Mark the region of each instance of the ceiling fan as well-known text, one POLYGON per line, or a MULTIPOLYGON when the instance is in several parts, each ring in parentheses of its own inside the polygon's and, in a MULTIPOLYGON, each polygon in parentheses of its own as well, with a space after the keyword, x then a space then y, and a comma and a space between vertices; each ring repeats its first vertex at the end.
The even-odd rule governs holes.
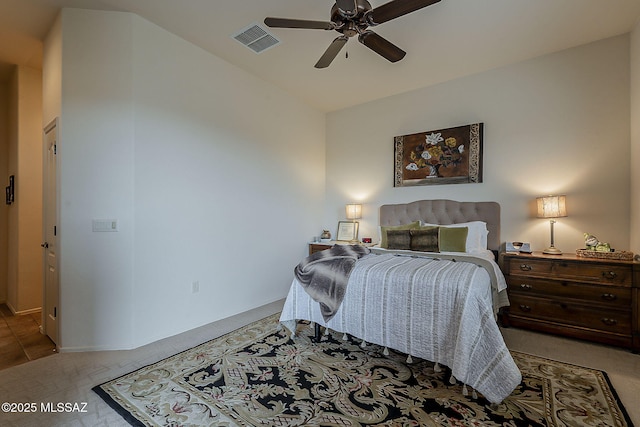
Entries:
POLYGON ((441 0, 393 0, 374 9, 367 0, 336 0, 331 10, 331 21, 320 21, 267 17, 263 22, 268 26, 274 28, 286 28, 334 30, 342 34, 333 41, 315 65, 316 68, 325 68, 329 66, 344 46, 350 37, 358 36, 358 41, 391 62, 396 62, 400 60, 406 55, 404 51, 368 28, 378 25, 436 3, 441 0))

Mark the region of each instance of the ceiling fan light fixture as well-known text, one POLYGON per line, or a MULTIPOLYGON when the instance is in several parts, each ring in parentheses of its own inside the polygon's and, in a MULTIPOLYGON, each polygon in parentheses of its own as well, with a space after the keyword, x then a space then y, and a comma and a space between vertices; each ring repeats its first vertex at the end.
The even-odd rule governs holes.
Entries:
POLYGON ((358 9, 357 4, 357 0, 336 0, 336 5, 340 15, 346 18, 351 18, 357 15, 358 9))
POLYGON ((373 9, 368 0, 336 0, 331 9, 331 17, 329 22, 282 18, 275 18, 269 17, 264 20, 266 26, 273 28, 289 28, 335 30, 343 35, 334 40, 316 64, 315 68, 326 68, 335 58, 349 38, 358 35, 358 40, 367 47, 391 62, 396 62, 404 58, 406 52, 372 31, 368 30, 368 26, 374 26, 402 16, 441 1, 442 0, 393 0, 373 9))

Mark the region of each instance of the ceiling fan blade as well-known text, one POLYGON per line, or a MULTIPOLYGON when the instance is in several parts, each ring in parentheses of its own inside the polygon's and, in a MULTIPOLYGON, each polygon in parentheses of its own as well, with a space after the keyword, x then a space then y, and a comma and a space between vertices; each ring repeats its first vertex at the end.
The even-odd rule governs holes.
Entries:
POLYGON ((315 68, 325 68, 329 66, 338 54, 343 47, 348 41, 348 37, 344 36, 340 36, 335 39, 315 65, 315 68))
POLYGON ((393 0, 389 2, 373 9, 370 16, 371 25, 377 25, 407 14, 439 2, 441 0, 393 0))
POLYGON ((341 15, 345 17, 351 17, 356 15, 357 11, 357 0, 336 0, 336 4, 339 10, 341 15))
POLYGON ((404 58, 406 54, 403 50, 393 44, 384 38, 371 31, 366 31, 359 36, 359 41, 366 46, 391 62, 396 62, 404 58))
POLYGON ((333 22, 323 21, 302 20, 298 19, 280 18, 268 17, 263 21, 268 27, 277 28, 287 28, 310 29, 333 30, 337 27, 333 22))

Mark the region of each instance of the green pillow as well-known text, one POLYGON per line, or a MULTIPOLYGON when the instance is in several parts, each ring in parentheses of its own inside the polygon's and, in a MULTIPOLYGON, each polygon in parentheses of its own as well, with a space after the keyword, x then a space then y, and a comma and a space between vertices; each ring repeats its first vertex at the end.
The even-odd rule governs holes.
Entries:
POLYGON ((411 223, 395 226, 380 226, 381 236, 380 247, 384 248, 388 248, 387 237, 387 231, 392 230, 404 230, 417 229, 420 225, 420 221, 416 221, 411 223))
POLYGON ((418 229, 409 230, 411 235, 410 248, 412 251, 433 252, 439 252, 439 227, 435 226, 429 226, 427 227, 422 227, 418 229))
POLYGON ((411 246, 411 230, 387 230, 387 241, 388 249, 396 249, 409 250, 411 246))
POLYGON ((468 227, 439 227, 439 248, 441 252, 466 252, 466 240, 468 233, 468 227))

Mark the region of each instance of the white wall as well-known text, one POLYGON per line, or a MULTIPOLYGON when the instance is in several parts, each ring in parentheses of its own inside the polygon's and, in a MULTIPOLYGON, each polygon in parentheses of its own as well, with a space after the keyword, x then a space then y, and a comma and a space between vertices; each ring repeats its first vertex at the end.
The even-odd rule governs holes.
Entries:
POLYGON ((42 302, 42 251, 40 247, 42 240, 41 226, 42 221, 42 137, 40 125, 42 118, 42 79, 40 70, 23 66, 15 66, 10 85, 9 124, 8 174, 15 177, 14 187, 15 199, 8 209, 8 248, 7 267, 8 271, 7 296, 7 304, 13 313, 22 314, 39 310, 42 302))
POLYGON ((146 21, 136 18, 134 28, 134 108, 136 112, 134 171, 135 250, 134 297, 137 307, 134 318, 136 345, 148 337, 159 338, 285 297, 291 282, 293 268, 306 253, 305 243, 318 231, 324 200, 324 115, 302 104, 280 90, 248 75, 234 67, 146 21), (193 281, 199 282, 200 292, 192 295, 191 288, 193 281))
POLYGON ((61 350, 111 349, 136 347, 285 297, 294 266, 305 253, 307 240, 316 233, 324 200, 324 115, 252 76, 132 14, 63 9, 61 23, 61 102, 59 148, 60 224, 61 350), (92 233, 92 218, 118 218, 118 233, 92 233), (200 293, 190 293, 193 281, 199 281, 200 293))
MULTIPOLYGON (((8 183, 8 155, 9 149, 8 114, 9 84, 3 80, 0 84, 0 184, 0 189, 2 192, 8 183)), ((8 255, 8 216, 9 206, 5 204, 4 195, 0 196, 0 303, 6 302, 7 298, 7 293, 8 271, 7 267, 8 255)))
POLYGON ((60 261, 60 349, 129 348, 133 345, 133 310, 136 305, 133 300, 133 171, 134 125, 132 58, 133 14, 91 12, 71 9, 62 11, 62 80, 60 129, 58 142, 60 225, 59 245, 60 261), (119 233, 92 233, 92 219, 115 218, 121 224, 119 233))
POLYGON ((543 250, 549 243, 549 221, 534 218, 531 209, 535 196, 566 193, 569 217, 558 219, 556 226, 556 246, 566 252, 573 252, 584 245, 582 233, 589 232, 621 249, 629 249, 630 138, 629 105, 629 36, 624 35, 452 81, 331 113, 327 116, 327 209, 325 213, 325 226, 334 229, 338 220, 344 219, 344 204, 352 199, 365 202, 360 237, 377 236, 378 207, 382 204, 441 198, 468 201, 496 200, 502 205, 502 240, 530 241, 534 250, 543 250), (484 121, 484 179, 482 184, 462 184, 393 188, 393 140, 395 136, 467 124, 484 121))
POLYGON ((62 39, 61 14, 58 14, 51 28, 45 38, 43 45, 43 71, 42 75, 43 97, 43 128, 50 123, 56 118, 60 116, 61 110, 62 68, 62 39))
POLYGON ((640 254, 640 168, 637 166, 640 165, 640 22, 638 22, 633 30, 631 34, 631 65, 630 69, 631 81, 631 87, 630 91, 631 101, 631 154, 630 158, 631 170, 631 211, 630 246, 632 251, 637 254, 640 254))

